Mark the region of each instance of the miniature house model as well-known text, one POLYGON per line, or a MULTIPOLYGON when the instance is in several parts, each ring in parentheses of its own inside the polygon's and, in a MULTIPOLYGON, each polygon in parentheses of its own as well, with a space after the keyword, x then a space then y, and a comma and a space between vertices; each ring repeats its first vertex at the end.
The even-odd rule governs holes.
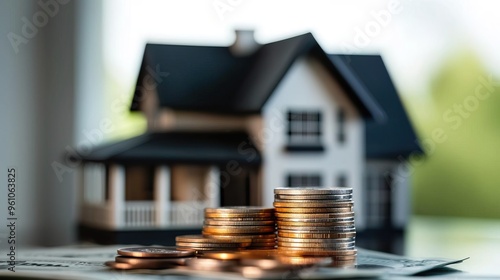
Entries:
POLYGON ((274 187, 291 186, 344 186, 353 188, 357 229, 404 228, 409 214, 409 177, 398 174, 398 166, 411 152, 421 152, 417 139, 382 59, 377 55, 327 55, 310 33, 262 45, 255 43, 252 32, 240 32, 234 45, 226 47, 147 44, 130 110, 143 112, 148 121, 148 131, 141 136, 95 149, 84 160, 81 189, 81 226, 105 232, 140 231, 145 234, 149 231, 200 228, 203 221, 203 208, 208 207, 243 205, 272 206, 274 187))

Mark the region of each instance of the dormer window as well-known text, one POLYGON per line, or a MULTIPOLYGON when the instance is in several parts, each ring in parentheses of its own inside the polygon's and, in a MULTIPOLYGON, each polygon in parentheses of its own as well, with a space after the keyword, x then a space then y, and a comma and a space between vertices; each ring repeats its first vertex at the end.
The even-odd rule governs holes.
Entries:
POLYGON ((324 150, 321 144, 322 128, 322 119, 321 112, 317 110, 290 110, 287 114, 288 127, 287 128, 288 145, 287 150, 292 151, 299 151, 303 150, 307 151, 324 150))

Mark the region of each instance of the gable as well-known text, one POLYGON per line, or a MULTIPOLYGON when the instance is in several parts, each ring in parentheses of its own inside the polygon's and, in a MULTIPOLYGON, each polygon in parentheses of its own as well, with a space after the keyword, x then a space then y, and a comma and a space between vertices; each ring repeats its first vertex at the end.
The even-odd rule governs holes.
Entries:
POLYGON ((191 111, 208 112, 220 114, 251 114, 260 113, 264 105, 296 59, 308 55, 315 55, 326 66, 331 77, 338 80, 340 84, 364 117, 379 119, 384 118, 384 113, 363 87, 361 81, 357 80, 343 64, 340 60, 331 60, 323 51, 311 34, 302 35, 264 45, 251 55, 239 56, 232 53, 228 47, 190 46, 158 45, 147 44, 136 89, 132 104, 131 110, 138 110, 142 99, 141 90, 145 88, 144 81, 151 81, 151 75, 156 75, 155 70, 169 74, 166 78, 154 85, 158 95, 159 105, 170 109, 191 111))

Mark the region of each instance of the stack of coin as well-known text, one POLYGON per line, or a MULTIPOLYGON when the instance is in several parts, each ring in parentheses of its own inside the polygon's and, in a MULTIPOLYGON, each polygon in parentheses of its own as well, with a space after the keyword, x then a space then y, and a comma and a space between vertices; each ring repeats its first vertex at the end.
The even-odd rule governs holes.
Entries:
POLYGON ((276 212, 278 237, 277 242, 277 248, 290 256, 290 252, 302 256, 329 256, 335 261, 355 261, 356 256, 355 241, 355 230, 352 195, 352 189, 341 187, 317 188, 278 188, 274 189, 275 197, 274 205, 276 212))
POLYGON ((177 249, 182 250, 210 251, 229 251, 241 249, 250 246, 252 241, 250 238, 240 237, 228 239, 217 239, 212 237, 200 235, 185 235, 181 236, 176 236, 176 245, 177 249))
POLYGON ((274 208, 254 207, 235 207, 205 208, 205 220, 202 233, 206 237, 225 240, 251 239, 251 244, 244 249, 274 249, 276 244, 276 226, 275 221, 274 208))
POLYGON ((115 257, 115 261, 106 262, 105 265, 114 269, 124 270, 139 269, 163 269, 186 265, 186 262, 195 256, 195 250, 177 250, 176 248, 166 247, 154 247, 148 246, 146 247, 140 247, 122 248, 117 250, 118 256, 115 257))

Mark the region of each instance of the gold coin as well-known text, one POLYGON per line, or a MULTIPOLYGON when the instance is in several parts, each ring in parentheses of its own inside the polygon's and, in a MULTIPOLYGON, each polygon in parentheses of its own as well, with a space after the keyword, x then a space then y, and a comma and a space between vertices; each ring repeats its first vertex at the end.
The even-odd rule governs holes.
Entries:
POLYGON ((298 231, 319 232, 350 232, 355 231, 355 227, 351 225, 352 226, 318 226, 314 227, 300 226, 286 226, 278 225, 277 227, 278 231, 285 230, 294 231, 298 231))
POLYGON ((147 266, 153 268, 166 268, 181 265, 185 265, 186 260, 191 258, 140 258, 132 257, 116 256, 115 261, 119 263, 127 263, 133 265, 142 265, 147 266))
POLYGON ((285 226, 286 227, 290 226, 291 227, 313 227, 311 228, 317 227, 321 227, 342 226, 347 226, 354 227, 354 222, 295 222, 283 221, 279 221, 277 224, 278 228, 285 226))
POLYGON ((275 225, 275 221, 274 220, 256 221, 225 221, 215 220, 205 219, 204 223, 205 225, 226 226, 264 226, 275 225))
POLYGON ((274 199, 285 200, 352 200, 352 196, 351 194, 339 195, 292 195, 280 194, 276 194, 274 199))
POLYGON ((306 214, 327 213, 345 213, 352 212, 354 208, 350 207, 332 207, 334 208, 326 207, 315 208, 289 207, 277 207, 276 210, 276 216, 278 217, 283 216, 279 213, 295 213, 306 214))
POLYGON ((205 208, 205 213, 218 213, 239 214, 258 213, 274 213, 274 208, 265 207, 243 206, 234 206, 232 207, 208 208, 205 208))
POLYGON ((355 237, 345 238, 326 239, 322 238, 296 238, 278 237, 278 242, 284 242, 295 243, 299 242, 320 243, 328 243, 347 242, 355 242, 355 237))
POLYGON ((330 201, 318 202, 314 202, 309 201, 305 202, 274 202, 273 205, 277 208, 299 208, 297 207, 306 208, 344 208, 353 207, 353 202, 336 202, 330 201))
POLYGON ((340 187, 306 187, 302 188, 292 187, 286 188, 275 188, 274 191, 275 194, 292 195, 333 195, 352 194, 352 188, 340 187))
POLYGON ((208 237, 201 235, 182 235, 176 237, 176 242, 197 243, 248 243, 252 242, 252 238, 236 237, 233 236, 227 239, 208 237))
POLYGON ((277 212, 276 214, 277 220, 290 219, 329 219, 333 218, 340 219, 354 219, 354 212, 347 212, 325 213, 287 213, 277 212))
POLYGON ((275 227, 274 226, 268 227, 270 226, 250 226, 231 228, 226 227, 204 226, 203 229, 203 234, 238 234, 259 233, 273 232, 275 231, 275 227))
POLYGON ((354 249, 355 244, 354 242, 344 243, 317 243, 299 242, 295 243, 287 242, 278 242, 277 245, 279 247, 283 247, 304 248, 326 248, 333 249, 331 248, 342 249, 354 249))
POLYGON ((195 270, 221 271, 223 271, 227 269, 236 265, 237 265, 237 261, 235 260, 222 260, 206 258, 193 258, 193 259, 186 261, 186 265, 191 268, 195 270))
POLYGON ((173 247, 155 247, 147 246, 145 247, 136 247, 122 248, 117 250, 117 253, 122 256, 136 257, 141 258, 158 258, 189 257, 195 255, 195 251, 180 251, 173 247))
POLYGON ((206 236, 211 238, 218 239, 226 239, 239 238, 237 239, 244 238, 249 238, 253 241, 255 240, 264 239, 268 240, 273 239, 273 241, 276 237, 276 233, 272 233, 270 234, 240 234, 236 235, 232 234, 220 234, 214 235, 210 234, 206 236))
POLYGON ((254 218, 260 218, 264 219, 271 220, 274 218, 274 213, 268 212, 264 212, 260 213, 205 213, 204 215, 205 219, 228 219, 243 218, 247 219, 254 218))
POLYGON ((280 237, 297 238, 346 238, 355 237, 356 233, 355 232, 333 233, 314 233, 304 232, 282 231, 278 231, 278 236, 280 237))

